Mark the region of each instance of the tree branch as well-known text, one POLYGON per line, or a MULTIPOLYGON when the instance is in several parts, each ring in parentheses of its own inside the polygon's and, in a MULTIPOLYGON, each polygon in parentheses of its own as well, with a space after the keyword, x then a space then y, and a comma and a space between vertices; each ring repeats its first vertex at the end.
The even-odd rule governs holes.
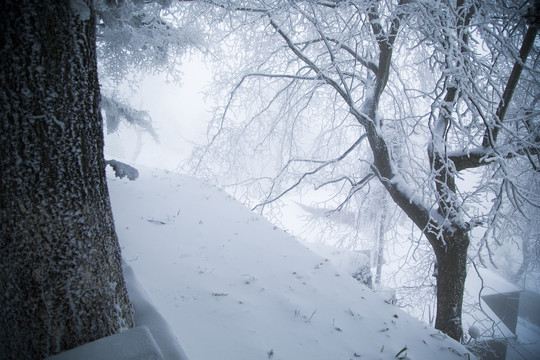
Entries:
MULTIPOLYGON (((378 68, 377 64, 359 55, 358 53, 348 46, 339 41, 333 38, 327 37, 325 39, 330 42, 334 43, 335 45, 349 53, 357 61, 363 66, 369 69, 375 74, 378 72, 378 68)), ((299 43, 296 43, 296 45, 308 45, 324 41, 321 39, 314 39, 312 40, 299 43)))
POLYGON ((262 203, 255 206, 252 210, 255 210, 273 202, 279 199, 298 186, 306 177, 314 174, 318 172, 329 165, 336 163, 342 160, 354 150, 366 137, 365 133, 364 135, 360 136, 357 141, 342 154, 338 157, 334 159, 325 161, 317 160, 293 159, 289 160, 278 175, 275 177, 277 178, 283 174, 288 167, 294 162, 310 162, 322 164, 311 171, 305 173, 292 185, 278 195, 273 198, 269 198, 272 193, 270 190, 268 198, 262 203))
POLYGON ((495 146, 500 128, 500 126, 503 122, 509 105, 515 90, 523 68, 523 66, 534 44, 535 39, 538 32, 538 24, 533 23, 528 29, 525 35, 519 54, 519 60, 516 60, 500 101, 495 114, 495 126, 492 128, 488 126, 485 132, 482 145, 485 147, 491 146, 495 146))
POLYGON ((400 0, 398 4, 398 12, 393 18, 390 27, 390 32, 386 34, 380 22, 380 19, 377 8, 378 3, 374 3, 370 9, 368 14, 370 21, 373 34, 374 34, 378 44, 380 53, 379 60, 374 97, 375 102, 378 103, 378 100, 386 86, 388 80, 393 50, 393 45, 398 33, 402 19, 405 15, 405 11, 401 11, 402 7, 409 3, 411 0, 400 0))
POLYGON ((468 169, 476 168, 487 165, 493 162, 498 158, 505 159, 510 159, 519 156, 527 156, 540 154, 540 144, 533 146, 523 146, 516 148, 515 146, 498 148, 496 152, 490 148, 480 147, 464 152, 452 152, 448 153, 448 159, 454 163, 454 167, 457 172, 468 169))
POLYGON ((322 70, 301 51, 292 41, 281 29, 274 21, 271 17, 270 19, 270 24, 276 31, 285 41, 293 53, 314 71, 318 76, 335 89, 346 102, 349 106, 353 106, 353 101, 348 95, 346 91, 339 86, 339 84, 329 77, 324 74, 322 70))

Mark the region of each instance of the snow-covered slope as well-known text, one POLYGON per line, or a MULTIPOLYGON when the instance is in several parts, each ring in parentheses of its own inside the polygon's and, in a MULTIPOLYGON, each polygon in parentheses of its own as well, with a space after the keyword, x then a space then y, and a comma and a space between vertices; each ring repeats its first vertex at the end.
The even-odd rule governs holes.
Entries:
POLYGON ((393 306, 310 250, 218 189, 186 176, 141 168, 138 181, 119 180, 109 173, 109 186, 117 230, 123 250, 123 257, 129 263, 156 306, 171 325, 190 360, 238 360, 273 359, 293 360, 404 359, 467 359, 466 350, 460 345, 432 328, 419 322, 393 306))

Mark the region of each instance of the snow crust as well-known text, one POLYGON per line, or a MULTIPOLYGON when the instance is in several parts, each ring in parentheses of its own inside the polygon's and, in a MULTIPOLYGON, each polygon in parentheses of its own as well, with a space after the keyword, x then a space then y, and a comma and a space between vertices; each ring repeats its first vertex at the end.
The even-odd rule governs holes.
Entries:
POLYGON ((88 343, 74 349, 46 358, 46 360, 91 360, 95 359, 106 360, 160 360, 164 358, 148 328, 144 326, 134 328, 117 334, 88 343))
MULTIPOLYGON (((438 331, 404 313, 358 282, 348 274, 306 248, 295 239, 240 204, 219 189, 187 176, 140 168, 140 178, 134 182, 117 179, 109 170, 108 177, 112 204, 124 259, 134 271, 155 307, 171 327, 179 342, 191 360, 280 359, 284 360, 371 359, 395 359, 397 355, 414 359, 465 359, 469 356, 461 345, 438 331)), ((128 267, 125 276, 131 276, 128 267)))

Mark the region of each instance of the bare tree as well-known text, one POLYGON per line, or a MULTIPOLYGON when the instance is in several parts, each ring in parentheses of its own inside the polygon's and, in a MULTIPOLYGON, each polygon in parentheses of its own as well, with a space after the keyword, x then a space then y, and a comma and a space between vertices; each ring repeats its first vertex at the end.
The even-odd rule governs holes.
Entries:
POLYGON ((524 201, 536 207, 540 203, 538 189, 519 185, 511 163, 537 178, 539 163, 538 111, 535 100, 539 95, 536 38, 538 27, 538 3, 528 5, 527 1, 501 2, 460 0, 412 1, 266 1, 209 1, 215 8, 218 39, 234 53, 234 58, 221 61, 222 77, 230 71, 234 84, 209 128, 209 144, 197 150, 193 166, 202 175, 228 174, 222 182, 236 185, 236 195, 250 201, 257 199, 255 209, 266 211, 305 183, 339 190, 334 193, 345 204, 374 177, 382 184, 393 201, 414 223, 430 244, 437 261, 437 310, 435 326, 458 341, 462 336, 461 315, 468 254, 472 229, 479 226, 492 228, 496 221, 497 208, 485 214, 477 214, 478 194, 459 190, 459 179, 481 168, 487 173, 477 187, 498 201, 517 206, 524 201), (507 191, 490 194, 494 182, 504 182, 507 191), (518 101, 512 101, 514 92, 520 93, 518 101))

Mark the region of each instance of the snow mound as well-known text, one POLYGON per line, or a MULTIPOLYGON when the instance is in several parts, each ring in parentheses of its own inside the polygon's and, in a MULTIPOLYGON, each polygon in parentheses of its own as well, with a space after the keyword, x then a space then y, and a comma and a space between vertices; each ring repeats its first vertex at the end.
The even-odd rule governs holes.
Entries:
POLYGON ((109 173, 109 186, 117 230, 123 250, 123 257, 134 270, 140 282, 163 317, 171 326, 179 342, 191 360, 206 360, 271 359, 275 360, 382 359, 474 359, 461 345, 438 331, 409 316, 342 271, 227 195, 224 191, 187 176, 142 168, 138 181, 119 180, 109 173))

